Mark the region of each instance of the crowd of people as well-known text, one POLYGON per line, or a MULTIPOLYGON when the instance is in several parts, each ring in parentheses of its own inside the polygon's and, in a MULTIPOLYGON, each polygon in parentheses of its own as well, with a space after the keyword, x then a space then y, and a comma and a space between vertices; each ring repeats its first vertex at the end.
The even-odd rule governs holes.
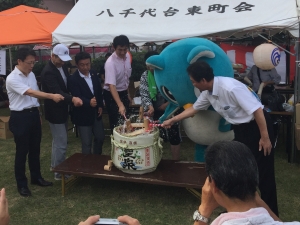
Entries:
MULTIPOLYGON (((107 58, 100 78, 91 73, 91 57, 89 53, 83 52, 76 54, 75 59, 77 70, 71 76, 64 64, 71 59, 68 48, 62 44, 58 44, 53 47, 50 60, 41 73, 42 91, 38 88, 35 76, 32 71, 35 61, 35 52, 27 48, 20 48, 17 52, 17 65, 7 78, 6 85, 11 113, 9 127, 14 136, 16 148, 14 171, 19 195, 26 197, 31 196, 25 171, 27 156, 30 172, 31 184, 46 187, 54 184, 44 179, 40 169, 40 146, 42 134, 38 99, 44 99, 45 118, 49 123, 52 136, 52 149, 50 170, 64 161, 66 157, 67 145, 67 127, 70 112, 72 122, 77 126, 81 141, 81 149, 83 154, 101 154, 105 136, 102 118, 104 103, 108 114, 111 131, 126 118, 131 100, 129 89, 129 80, 132 71, 130 57, 128 52, 129 40, 124 34, 114 38, 113 42, 114 52, 107 58)), ((202 92, 193 106, 163 122, 160 135, 168 138, 171 145, 172 159, 180 160, 180 147, 181 139, 179 127, 179 121, 195 114, 200 110, 205 110, 211 105, 224 118, 231 124, 235 135, 235 141, 227 142, 218 142, 209 147, 206 152, 206 171, 208 175, 202 191, 202 200, 198 210, 194 214, 195 224, 207 224, 212 211, 218 206, 222 206, 228 211, 216 219, 213 224, 247 223, 245 221, 259 221, 266 224, 279 224, 277 201, 276 187, 274 169, 274 147, 275 141, 272 121, 259 100, 248 90, 246 86, 232 78, 214 76, 213 71, 209 64, 203 61, 196 61, 186 68, 192 84, 202 92), (261 198, 255 190, 259 187, 261 198)), ((142 105, 147 115, 156 120, 162 115, 168 103, 161 95, 157 88, 152 68, 148 67, 141 77, 140 90, 142 105)), ((4 189, 0 197, 0 217, 4 222, 9 220, 4 189)), ((131 225, 138 225, 139 221, 128 216, 122 216, 117 219, 131 225)), ((92 216, 79 225, 94 224, 100 216, 92 216)), ((151 56, 159 53, 149 51, 145 56, 145 61, 151 56)), ((62 180, 62 174, 54 173, 54 180, 62 180)))
MULTIPOLYGON (((74 74, 70 75, 65 64, 66 62, 71 60, 68 48, 62 44, 58 44, 53 47, 51 54, 51 58, 41 72, 41 90, 39 90, 33 70, 36 55, 34 51, 27 48, 20 48, 17 52, 17 64, 15 68, 7 77, 6 86, 11 114, 9 128, 14 135, 14 140, 16 145, 15 166, 15 177, 19 194, 25 197, 31 196, 25 172, 26 160, 28 155, 31 184, 44 187, 53 185, 53 183, 44 179, 40 171, 40 144, 42 135, 41 128, 41 121, 39 109, 40 105, 38 99, 44 99, 45 118, 49 123, 52 136, 52 149, 50 171, 66 159, 67 143, 67 133, 69 114, 73 123, 77 126, 81 140, 83 154, 101 154, 105 135, 102 118, 104 100, 108 112, 110 125, 112 130, 123 118, 128 109, 131 100, 128 89, 131 65, 127 51, 129 47, 129 40, 124 34, 114 38, 113 43, 115 51, 107 60, 105 64, 105 72, 104 89, 102 91, 101 80, 91 72, 91 55, 85 52, 78 53, 75 57, 77 69, 74 74)), ((61 174, 55 172, 54 180, 62 180, 61 174)))
MULTIPOLYGON (((81 149, 83 154, 101 154, 105 136, 102 118, 104 103, 108 114, 111 131, 124 120, 129 110, 131 99, 128 86, 131 73, 131 60, 128 52, 129 40, 124 34, 114 38, 113 43, 115 51, 111 54, 106 54, 106 62, 100 73, 100 78, 91 71, 91 57, 89 53, 83 52, 76 54, 75 61, 77 69, 71 76, 65 63, 71 60, 68 48, 62 44, 57 44, 52 48, 51 58, 41 72, 41 91, 38 87, 33 69, 36 55, 34 51, 27 48, 20 48, 17 52, 17 65, 7 78, 6 87, 10 105, 11 115, 9 127, 14 136, 16 146, 15 165, 15 177, 19 194, 25 197, 31 196, 25 172, 26 159, 27 155, 32 184, 44 187, 53 185, 53 183, 44 179, 40 171, 40 144, 42 135, 39 109, 40 105, 38 99, 44 99, 44 106, 45 118, 49 123, 52 139, 52 145, 50 171, 66 159, 69 114, 73 123, 77 127, 81 141, 81 149)), ((164 100, 157 90, 153 74, 151 75, 153 83, 148 84, 148 80, 142 86, 142 103, 149 116, 153 116, 157 120, 168 103, 164 100), (153 95, 155 88, 155 97, 153 95)), ((170 140, 173 159, 179 159, 179 151, 181 139, 178 124, 166 133, 161 129, 162 135, 170 140)), ((62 180, 62 175, 55 172, 54 180, 62 180)), ((152 73, 150 69, 144 74, 152 73)), ((145 60, 151 55, 147 54, 145 60)), ((64 175, 68 179, 70 175, 64 175)))

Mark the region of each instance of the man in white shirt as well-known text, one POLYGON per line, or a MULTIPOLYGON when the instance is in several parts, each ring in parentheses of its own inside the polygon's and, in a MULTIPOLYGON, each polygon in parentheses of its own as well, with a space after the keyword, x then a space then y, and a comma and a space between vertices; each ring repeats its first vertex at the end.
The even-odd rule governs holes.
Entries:
MULTIPOLYGON (((77 107, 82 105, 82 100, 77 97, 73 97, 69 92, 67 88, 69 74, 67 69, 64 65, 64 62, 72 59, 69 55, 69 49, 65 45, 61 44, 56 44, 52 50, 51 59, 48 63, 43 69, 41 76, 42 86, 42 90, 48 93, 56 93, 60 94, 64 97, 64 101, 58 103, 52 102, 54 101, 45 100, 44 104, 45 108, 45 119, 49 121, 50 128, 53 139, 52 142, 51 168, 54 168, 65 160, 67 147, 67 130, 69 109, 69 105, 73 103, 77 107)), ((53 178, 56 180, 61 180, 61 174, 55 173, 53 178)))
POLYGON ((164 122, 162 126, 169 128, 172 124, 195 114, 200 110, 206 110, 210 105, 227 121, 232 124, 233 129, 235 136, 235 140, 243 143, 250 148, 257 162, 259 170, 259 188, 261 192, 262 198, 276 215, 278 215, 276 188, 274 169, 274 149, 271 147, 274 146, 274 137, 273 124, 270 117, 264 109, 263 111, 263 106, 254 94, 242 83, 232 78, 224 77, 214 77, 213 71, 209 64, 203 61, 197 61, 189 66, 187 70, 193 85, 202 92, 193 106, 189 108, 180 114, 164 122))
POLYGON ((9 128, 14 135, 14 140, 16 144, 15 166, 15 175, 17 183, 17 187, 20 195, 27 197, 32 195, 29 189, 28 190, 27 179, 25 173, 25 167, 27 155, 28 155, 28 160, 31 178, 31 184, 42 186, 51 186, 52 182, 45 181, 42 177, 40 170, 40 153, 41 131, 41 122, 38 107, 40 106, 37 98, 44 99, 48 99, 55 102, 59 102, 64 99, 63 95, 40 92, 38 88, 36 79, 34 74, 32 71, 35 61, 35 52, 26 48, 20 48, 17 52, 17 60, 18 64, 12 72, 8 76, 6 86, 10 104, 11 114, 9 124, 9 128))

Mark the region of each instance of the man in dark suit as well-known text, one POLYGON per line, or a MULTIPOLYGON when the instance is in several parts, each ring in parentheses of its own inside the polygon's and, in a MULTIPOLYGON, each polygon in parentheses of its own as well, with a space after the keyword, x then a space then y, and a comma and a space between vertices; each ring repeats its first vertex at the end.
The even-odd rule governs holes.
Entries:
MULTIPOLYGON (((49 62, 44 68, 41 75, 42 88, 44 92, 61 94, 65 100, 58 103, 51 101, 45 100, 44 104, 45 110, 45 119, 49 121, 51 131, 53 139, 52 145, 51 168, 54 168, 65 160, 65 155, 67 147, 67 134, 68 112, 68 105, 72 103, 76 106, 81 106, 83 102, 79 98, 71 96, 67 88, 67 82, 69 75, 66 67, 64 67, 64 62, 71 60, 68 49, 65 45, 61 44, 57 44, 52 50, 51 59, 49 62)), ((55 173, 54 180, 60 180, 62 175, 55 173)))
POLYGON ((72 95, 78 97, 82 100, 83 104, 81 107, 77 107, 73 109, 72 114, 72 120, 78 128, 82 143, 82 154, 91 154, 92 144, 92 139, 94 135, 93 154, 102 154, 102 147, 104 140, 104 131, 102 119, 103 101, 102 90, 101 85, 99 79, 96 74, 92 74, 91 70, 91 57, 89 53, 85 52, 79 52, 75 57, 75 61, 78 69, 70 78, 69 82, 68 87, 72 95))

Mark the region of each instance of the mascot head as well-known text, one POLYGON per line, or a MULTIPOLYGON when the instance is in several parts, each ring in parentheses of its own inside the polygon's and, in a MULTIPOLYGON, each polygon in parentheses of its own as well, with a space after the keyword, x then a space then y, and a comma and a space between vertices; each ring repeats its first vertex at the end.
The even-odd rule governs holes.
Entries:
POLYGON ((172 115, 179 107, 183 107, 190 104, 193 104, 196 100, 200 93, 198 89, 193 86, 186 70, 189 65, 199 60, 207 62, 213 69, 214 75, 217 76, 233 77, 234 74, 231 62, 224 51, 216 44, 206 39, 200 38, 187 38, 171 44, 162 51, 160 55, 153 56, 147 59, 146 64, 154 68, 154 75, 159 90, 162 94, 170 103, 162 119, 163 120, 172 115))
POLYGON ((272 44, 268 43, 264 43, 266 44, 262 44, 256 47, 253 52, 253 57, 255 65, 259 68, 263 70, 270 70, 277 66, 279 64, 280 60, 280 52, 278 48, 272 44))

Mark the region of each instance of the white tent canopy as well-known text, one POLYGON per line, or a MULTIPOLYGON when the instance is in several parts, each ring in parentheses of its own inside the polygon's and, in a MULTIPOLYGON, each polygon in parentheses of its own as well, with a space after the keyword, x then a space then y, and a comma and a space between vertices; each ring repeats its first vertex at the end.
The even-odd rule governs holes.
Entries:
POLYGON ((77 43, 83 46, 109 46, 114 37, 123 34, 128 36, 130 41, 139 46, 147 42, 151 42, 160 43, 176 39, 180 39, 188 37, 222 35, 223 37, 235 35, 239 32, 250 35, 265 30, 269 33, 282 30, 288 30, 293 36, 298 36, 298 12, 296 0, 243 0, 212 1, 210 0, 186 0, 182 1, 174 0, 127 0, 122 1, 116 0, 80 0, 53 33, 53 42, 69 45, 77 43))

